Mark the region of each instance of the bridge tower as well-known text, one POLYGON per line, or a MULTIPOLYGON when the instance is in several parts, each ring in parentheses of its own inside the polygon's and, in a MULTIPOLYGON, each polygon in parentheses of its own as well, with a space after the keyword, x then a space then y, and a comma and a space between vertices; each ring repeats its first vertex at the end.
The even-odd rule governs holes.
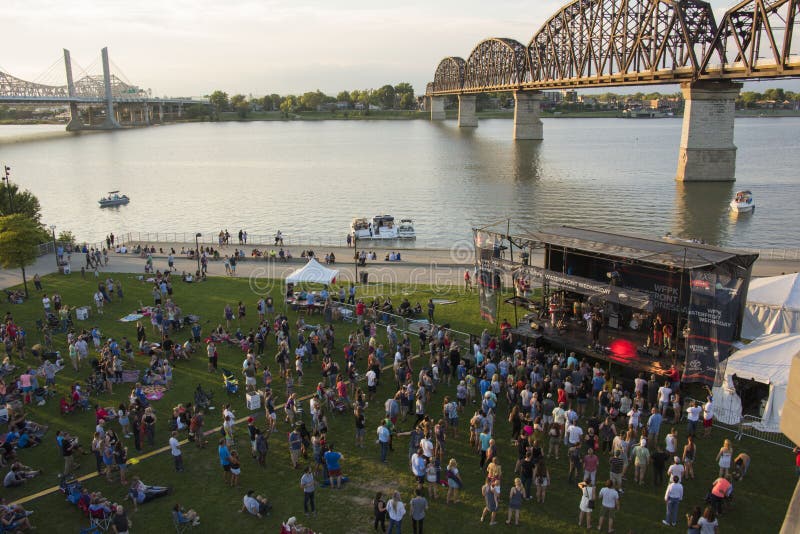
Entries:
MULTIPOLYGON (((76 95, 71 64, 71 58, 69 50, 63 48, 68 93, 69 99, 74 99, 76 95)), ((70 113, 70 120, 66 127, 66 131, 77 131, 83 128, 80 117, 77 102, 72 101, 69 103, 70 113)))
POLYGON ((114 108, 109 61, 107 47, 105 47, 101 50, 103 70, 106 105, 106 117, 99 129, 117 129, 122 127, 117 121, 114 114, 114 108))
POLYGON ((527 92, 519 91, 514 91, 514 97, 515 101, 513 138, 516 140, 543 140, 543 126, 540 117, 540 104, 544 97, 540 91, 527 92))
POLYGON ((701 81, 684 83, 681 87, 685 101, 685 105, 676 181, 735 181, 736 152, 737 148, 734 144, 735 101, 742 87, 742 83, 701 81))

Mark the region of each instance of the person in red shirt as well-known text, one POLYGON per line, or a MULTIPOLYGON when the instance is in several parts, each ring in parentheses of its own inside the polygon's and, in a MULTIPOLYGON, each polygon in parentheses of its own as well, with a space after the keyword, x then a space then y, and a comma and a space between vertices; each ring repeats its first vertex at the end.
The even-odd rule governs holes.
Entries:
POLYGON ((680 385, 681 377, 680 371, 676 367, 675 365, 671 365, 669 373, 669 379, 671 383, 671 387, 673 392, 677 392, 680 385))
POLYGON ((365 305, 363 301, 364 300, 359 299, 356 305, 355 311, 357 318, 357 324, 361 324, 362 321, 365 313, 365 305))
POLYGON ((722 505, 725 499, 731 496, 733 490, 733 486, 730 480, 730 476, 726 475, 725 477, 719 477, 713 482, 710 494, 711 496, 711 504, 716 514, 719 515, 722 509, 722 505))
POLYGON ((566 405, 568 402, 567 394, 563 386, 557 389, 557 400, 558 404, 562 404, 566 405))

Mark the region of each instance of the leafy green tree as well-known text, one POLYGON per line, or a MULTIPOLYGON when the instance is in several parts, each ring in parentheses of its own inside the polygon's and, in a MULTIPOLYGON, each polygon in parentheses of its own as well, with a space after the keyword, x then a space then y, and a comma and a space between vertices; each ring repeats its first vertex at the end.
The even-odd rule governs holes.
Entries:
POLYGON ((73 246, 77 244, 77 240, 71 230, 64 230, 59 233, 57 238, 58 242, 65 244, 72 244, 73 246))
POLYGON ((340 92, 339 92, 336 98, 337 103, 338 102, 345 102, 349 104, 352 104, 351 95, 348 91, 342 91, 340 92))
POLYGON ((229 101, 227 93, 219 90, 215 90, 209 97, 209 101, 214 108, 216 117, 219 118, 220 112, 227 110, 229 106, 229 101))
POLYGON ((283 99, 280 105, 280 110, 284 117, 288 118, 289 114, 294 112, 297 109, 298 105, 296 97, 293 95, 289 95, 283 99))
POLYGON ((29 296, 27 283, 25 267, 33 264, 37 257, 37 246, 40 241, 40 235, 37 223, 24 214, 16 213, 16 214, 0 217, 0 265, 4 268, 21 268, 26 298, 29 296))
POLYGON ((7 186, 6 182, 0 182, 0 215, 22 214, 34 222, 36 226, 41 226, 41 207, 37 197, 28 190, 20 191, 17 185, 13 183, 7 186))
POLYGON ((409 110, 416 109, 417 103, 413 93, 404 93, 400 98, 399 104, 401 109, 409 110))
POLYGON ((300 106, 304 109, 310 111, 315 111, 319 106, 325 102, 327 96, 319 90, 313 92, 307 92, 302 95, 299 99, 300 106))
POLYGON ((359 101, 363 106, 366 111, 368 115, 369 112, 369 108, 371 100, 371 90, 362 90, 359 94, 359 101))
POLYGON ((243 94, 237 94, 230 98, 230 105, 240 118, 245 118, 250 110, 250 105, 247 99, 243 94))
POLYGON ((192 104, 188 106, 184 109, 185 116, 189 119, 200 119, 209 118, 213 119, 210 107, 204 104, 198 104, 192 104))
POLYGON ((393 86, 386 84, 379 89, 373 92, 371 101, 378 105, 383 109, 395 109, 395 98, 396 94, 393 86))

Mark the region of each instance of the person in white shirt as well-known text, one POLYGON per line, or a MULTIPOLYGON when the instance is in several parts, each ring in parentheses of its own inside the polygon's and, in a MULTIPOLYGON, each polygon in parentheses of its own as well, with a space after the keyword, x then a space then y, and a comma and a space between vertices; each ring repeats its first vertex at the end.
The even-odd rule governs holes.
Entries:
POLYGON ((568 426, 566 433, 566 437, 568 438, 568 445, 571 447, 580 444, 583 431, 581 427, 576 424, 568 426))
POLYGON ((701 415, 703 411, 702 407, 698 406, 696 401, 692 401, 691 405, 686 409, 687 415, 687 435, 693 436, 696 434, 697 426, 701 415))
POLYGON ((673 480, 671 479, 678 478, 678 482, 682 482, 682 478, 685 471, 685 467, 681 462, 681 458, 678 456, 674 456, 674 464, 670 465, 667 471, 668 476, 668 480, 673 480))
POLYGON ((249 490, 243 498, 243 506, 240 510, 240 512, 248 511, 250 513, 260 518, 263 517, 263 514, 267 513, 271 507, 268 502, 268 500, 260 495, 254 495, 254 490, 249 490))
POLYGON ((629 419, 629 428, 631 428, 638 432, 640 425, 640 417, 641 413, 637 405, 634 405, 632 409, 628 413, 627 415, 629 419))
POLYGON ((395 492, 392 498, 387 503, 386 507, 389 517, 389 527, 388 532, 394 532, 396 524, 396 527, 397 532, 401 532, 401 527, 403 518, 406 513, 405 504, 401 501, 399 492, 395 492))
POLYGON ((672 390, 670 386, 670 382, 666 381, 663 386, 658 389, 658 394, 659 410, 661 411, 662 417, 666 417, 667 410, 670 405, 670 397, 672 393, 672 390))
POLYGON ((179 440, 177 438, 177 431, 173 431, 169 440, 169 444, 173 458, 176 471, 179 472, 183 472, 184 468, 183 467, 182 453, 181 453, 179 440))
POLYGON ((667 453, 674 455, 677 449, 677 432, 674 428, 666 435, 665 442, 665 449, 667 453))
POLYGON ((377 384, 377 374, 373 369, 369 369, 365 375, 368 389, 367 398, 368 401, 372 401, 376 392, 377 384))
POLYGON ((703 415, 704 437, 709 437, 711 432, 713 421, 713 399, 711 394, 711 390, 706 386, 706 388, 709 392, 707 401, 703 407, 703 415))
POLYGON ((598 496, 602 506, 599 519, 598 527, 598 531, 602 530, 603 524, 605 519, 608 518, 608 532, 610 533, 614 531, 613 525, 614 523, 614 514, 619 508, 619 494, 617 490, 613 488, 613 482, 609 479, 604 487, 600 490, 598 496))
POLYGON ((684 489, 678 476, 673 476, 672 481, 667 488, 664 499, 666 503, 666 516, 662 523, 668 526, 676 526, 677 522, 678 511, 679 505, 683 498, 684 489))

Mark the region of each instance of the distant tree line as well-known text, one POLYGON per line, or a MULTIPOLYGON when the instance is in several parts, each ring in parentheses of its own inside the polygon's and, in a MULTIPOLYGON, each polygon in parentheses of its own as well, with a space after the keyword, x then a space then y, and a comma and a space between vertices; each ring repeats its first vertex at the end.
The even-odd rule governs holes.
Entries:
POLYGON ((216 116, 223 112, 235 112, 244 119, 254 109, 265 111, 279 111, 286 115, 297 112, 308 111, 316 111, 327 105, 333 109, 340 107, 345 109, 358 108, 369 110, 371 106, 386 110, 414 110, 417 105, 413 86, 405 81, 396 85, 385 85, 377 89, 357 89, 339 92, 336 96, 328 95, 319 90, 298 95, 291 94, 287 95, 271 94, 258 97, 236 94, 229 96, 227 92, 216 90, 207 96, 216 116))

